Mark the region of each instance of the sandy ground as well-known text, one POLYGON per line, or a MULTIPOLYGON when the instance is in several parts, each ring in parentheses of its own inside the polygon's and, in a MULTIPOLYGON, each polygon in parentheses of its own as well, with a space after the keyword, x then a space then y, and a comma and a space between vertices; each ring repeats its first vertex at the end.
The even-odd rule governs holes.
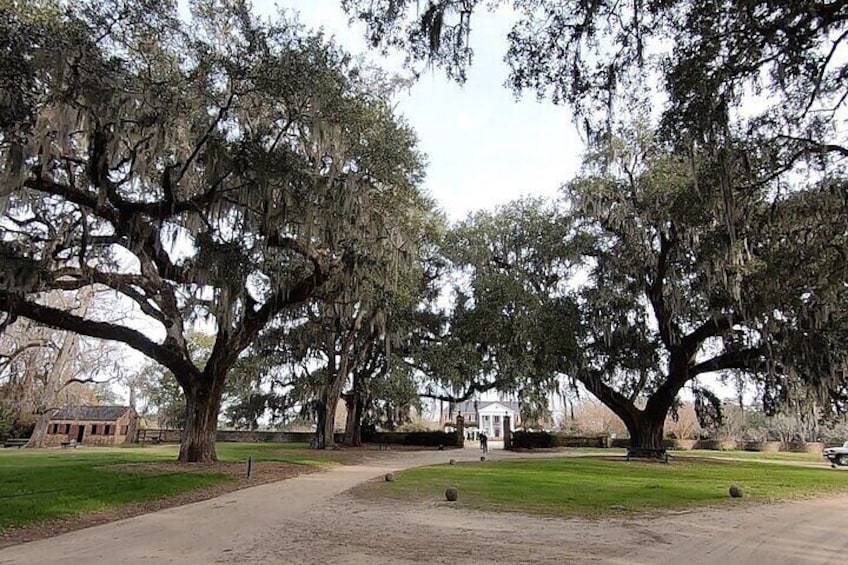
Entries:
MULTIPOLYGON (((49 563, 76 564, 155 563, 203 564, 212 563, 372 564, 437 563, 465 564, 489 562, 510 563, 601 563, 624 564, 684 563, 767 563, 772 564, 845 563, 848 559, 848 497, 768 505, 741 504, 737 509, 704 509, 654 517, 602 520, 538 518, 514 514, 494 514, 454 509, 445 502, 411 505, 364 501, 345 492, 354 486, 391 470, 447 461, 478 459, 479 451, 468 449, 460 452, 383 452, 368 462, 238 491, 210 500, 161 511, 0 550, 0 564, 49 563)), ((491 452, 490 459, 530 455, 491 452)))

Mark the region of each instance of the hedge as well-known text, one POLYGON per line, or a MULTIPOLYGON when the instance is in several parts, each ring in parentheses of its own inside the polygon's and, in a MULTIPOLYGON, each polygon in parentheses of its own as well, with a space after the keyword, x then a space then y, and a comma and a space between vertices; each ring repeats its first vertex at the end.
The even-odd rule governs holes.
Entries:
POLYGON ((542 448, 565 447, 609 447, 609 437, 605 435, 593 436, 572 436, 547 432, 536 432, 516 431, 512 433, 512 448, 542 448))
POLYGON ((373 443, 377 443, 436 447, 440 445, 455 447, 459 446, 457 434, 437 431, 401 432, 373 432, 367 433, 363 429, 363 441, 373 443))
POLYGON ((516 431, 512 432, 511 441, 513 448, 549 448, 556 447, 556 439, 553 434, 546 432, 536 432, 516 431))

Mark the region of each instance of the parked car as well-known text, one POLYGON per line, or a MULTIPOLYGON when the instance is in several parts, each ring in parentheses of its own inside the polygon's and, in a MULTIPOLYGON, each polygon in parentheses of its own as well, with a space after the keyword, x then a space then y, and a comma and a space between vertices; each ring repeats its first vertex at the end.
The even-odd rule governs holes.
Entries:
POLYGON ((832 467, 841 466, 848 466, 848 441, 846 441, 842 447, 828 447, 823 450, 823 456, 827 458, 831 463, 832 467))

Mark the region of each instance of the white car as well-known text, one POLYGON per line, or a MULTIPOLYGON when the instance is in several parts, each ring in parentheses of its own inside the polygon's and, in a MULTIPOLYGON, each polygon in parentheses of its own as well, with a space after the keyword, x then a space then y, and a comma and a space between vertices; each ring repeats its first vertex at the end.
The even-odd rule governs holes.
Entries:
POLYGON ((842 447, 828 447, 823 450, 823 456, 828 459, 833 467, 838 466, 848 466, 848 441, 846 441, 842 447))

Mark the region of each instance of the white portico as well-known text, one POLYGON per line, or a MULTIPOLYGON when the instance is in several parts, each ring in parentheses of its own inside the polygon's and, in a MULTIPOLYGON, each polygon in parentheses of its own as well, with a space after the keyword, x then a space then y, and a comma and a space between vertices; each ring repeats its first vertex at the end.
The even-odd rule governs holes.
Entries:
POLYGON ((520 425, 519 403, 511 401, 467 401, 462 403, 457 407, 460 414, 464 417, 467 428, 476 429, 475 437, 470 439, 476 439, 477 434, 484 433, 490 441, 501 441, 504 434, 504 421, 507 416, 510 420, 512 430, 516 429, 520 425))

